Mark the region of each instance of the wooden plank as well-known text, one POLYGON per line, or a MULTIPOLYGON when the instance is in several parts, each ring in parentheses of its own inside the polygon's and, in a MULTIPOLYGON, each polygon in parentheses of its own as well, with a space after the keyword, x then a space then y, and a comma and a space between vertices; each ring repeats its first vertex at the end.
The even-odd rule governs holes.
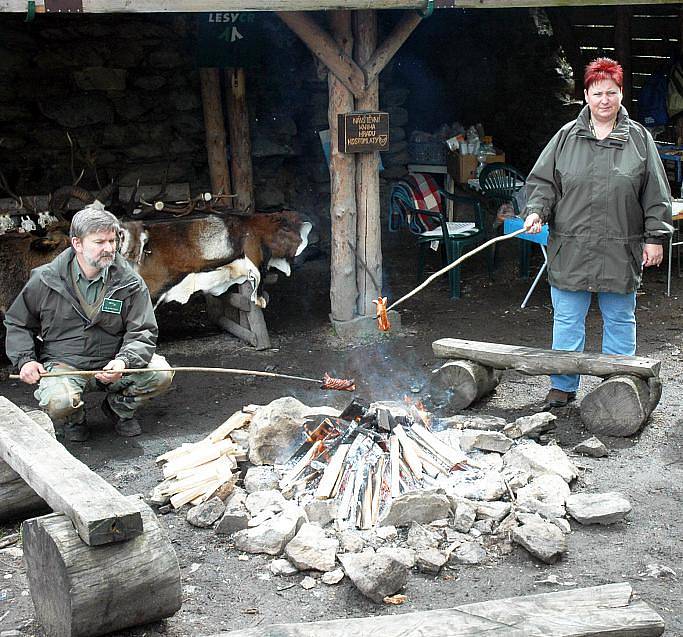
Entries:
POLYGON ((680 29, 677 17, 634 17, 632 18, 631 31, 632 37, 678 38, 680 35, 680 29))
POLYGON ((217 637, 339 637, 380 634, 384 637, 401 637, 407 635, 419 635, 423 637, 474 637, 480 635, 504 635, 508 637, 596 637, 601 635, 615 637, 656 637, 664 633, 664 620, 643 601, 631 602, 632 589, 628 582, 462 605, 455 608, 359 618, 351 618, 302 624, 279 624, 221 633, 217 637))
POLYGON ((432 345, 434 353, 438 358, 446 358, 472 360, 495 369, 512 369, 528 375, 569 374, 585 374, 603 377, 618 374, 632 374, 644 378, 657 377, 662 363, 652 358, 569 352, 457 339, 446 338, 435 341, 432 345))
POLYGON ((315 493, 316 499, 328 499, 331 495, 338 481, 339 475, 351 444, 341 444, 328 463, 321 479, 315 493))
POLYGON ((9 400, 0 395, 0 455, 55 512, 63 512, 71 519, 81 539, 90 546, 106 544, 130 539, 143 533, 142 520, 139 506, 122 495, 111 485, 70 454, 66 449, 9 400))
MULTIPOLYGON (((257 0, 222 0, 218 3, 207 0, 128 0, 83 0, 83 13, 123 13, 208 12, 219 11, 223 12, 248 11, 309 11, 318 10, 383 8, 388 9, 425 9, 427 0, 257 0)), ((0 0, 0 12, 11 12, 26 13, 26 0, 0 0)), ((38 0, 36 4, 39 11, 44 9, 44 1, 38 0)))
POLYGON ((664 58, 668 58, 679 49, 679 42, 677 38, 663 39, 631 39, 631 53, 635 56, 658 56, 664 58))

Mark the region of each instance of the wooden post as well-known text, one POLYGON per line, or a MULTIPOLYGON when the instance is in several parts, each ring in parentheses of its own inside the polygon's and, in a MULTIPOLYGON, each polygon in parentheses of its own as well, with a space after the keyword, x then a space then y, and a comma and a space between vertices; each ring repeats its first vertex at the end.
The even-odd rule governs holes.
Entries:
MULTIPOLYGON (((353 155, 339 153, 337 133, 338 129, 337 118, 338 113, 351 112, 354 107, 353 95, 333 73, 328 73, 329 105, 328 116, 331 140, 330 159, 331 203, 330 207, 331 221, 331 318, 337 321, 346 321, 354 319, 358 294, 355 263, 357 206, 355 184, 356 167, 353 155)), ((353 49, 351 22, 351 14, 347 11, 335 11, 330 13, 330 19, 333 35, 336 42, 349 56, 353 49)))
POLYGON ((251 141, 248 112, 246 99, 245 73, 243 68, 232 68, 226 70, 225 74, 227 87, 227 104, 231 154, 231 174, 234 193, 236 196, 233 207, 254 213, 253 171, 252 166, 251 141))
POLYGON ((0 457, 29 484, 32 489, 47 502, 54 511, 64 512, 70 519, 82 541, 91 546, 124 541, 140 535, 144 531, 138 504, 123 497, 116 489, 74 457, 47 432, 5 397, 0 396, 0 457))
MULTIPOLYGON (((358 292, 357 310, 359 315, 374 315, 375 309, 372 300, 381 296, 382 276, 381 227, 380 216, 379 171, 379 152, 357 153, 356 165, 357 237, 356 250, 357 254, 356 273, 358 292)), ((377 18, 375 10, 355 11, 354 29, 355 59, 361 67, 366 64, 375 51, 377 43, 377 18)), ((363 96, 356 99, 356 110, 378 111, 379 105, 379 83, 376 77, 366 90, 363 96)))
POLYGON ((181 608, 182 596, 179 564, 171 543, 151 509, 135 496, 129 496, 130 507, 141 510, 145 530, 144 534, 128 542, 92 547, 81 542, 68 517, 62 514, 53 514, 28 520, 23 524, 24 556, 30 591, 38 621, 51 637, 91 637, 153 622, 171 616, 181 608))
POLYGON ((624 74, 623 83, 623 105, 631 114, 632 108, 632 81, 631 58, 631 19, 632 9, 627 6, 617 6, 617 15, 615 33, 615 49, 617 61, 619 61, 623 69, 624 74))
POLYGON ((220 76, 218 68, 200 68, 200 79, 209 169, 212 193, 231 194, 230 176, 227 161, 226 138, 220 91, 220 76))

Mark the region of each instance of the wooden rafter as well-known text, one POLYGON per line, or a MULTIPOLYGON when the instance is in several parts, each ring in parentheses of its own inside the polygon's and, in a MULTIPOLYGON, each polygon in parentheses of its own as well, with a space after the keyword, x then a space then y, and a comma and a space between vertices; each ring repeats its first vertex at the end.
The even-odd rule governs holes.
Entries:
MULTIPOLYGON (((427 6, 427 0, 219 0, 134 0, 83 0, 83 13, 152 13, 175 12, 190 13, 194 12, 279 11, 296 11, 376 9, 417 9, 424 10, 427 6)), ((479 9, 608 5, 628 5, 651 4, 653 0, 459 0, 435 0, 434 7, 439 8, 468 8, 479 9)), ((26 13, 28 5, 27 0, 0 0, 0 12, 26 13)), ((37 0, 36 7, 38 12, 45 12, 45 0, 37 0)), ((659 0, 659 3, 678 4, 677 0, 659 0)))
POLYGON ((332 37, 309 16, 301 12, 278 12, 279 16, 288 27, 293 31, 339 80, 349 90, 356 96, 362 95, 365 90, 366 84, 365 73, 332 37))

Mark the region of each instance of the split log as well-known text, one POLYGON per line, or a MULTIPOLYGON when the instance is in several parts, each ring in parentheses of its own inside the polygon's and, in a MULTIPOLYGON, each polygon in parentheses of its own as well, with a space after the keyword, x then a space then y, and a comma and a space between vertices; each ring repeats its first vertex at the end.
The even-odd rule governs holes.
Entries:
POLYGON ((528 375, 571 374, 585 374, 604 377, 620 374, 630 374, 643 378, 658 377, 662 362, 650 358, 604 354, 596 354, 562 351, 449 338, 443 338, 432 343, 434 353, 438 358, 465 359, 498 369, 512 369, 528 375))
POLYGON ((68 517, 62 514, 53 514, 28 520, 22 526, 24 555, 30 591, 38 621, 52 637, 86 637, 100 635, 159 620, 172 615, 181 608, 182 596, 179 564, 171 543, 150 508, 133 495, 128 499, 131 507, 140 510, 144 521, 145 533, 127 542, 92 548, 81 541, 68 517))
POLYGON ((661 383, 656 379, 651 383, 635 376, 621 375, 608 378, 583 399, 580 406, 581 417, 588 430, 597 435, 628 436, 635 434, 644 424, 657 404, 661 395, 661 383))
POLYGON ((544 635, 556 637, 594 637, 598 635, 617 637, 657 637, 663 634, 665 627, 663 619, 643 601, 633 601, 633 589, 627 582, 467 604, 448 609, 324 621, 304 624, 276 624, 221 633, 212 637, 319 637, 345 637, 349 635, 381 635, 385 637, 401 637, 407 635, 419 635, 423 637, 456 637, 506 635, 513 637, 529 635, 544 635))
MULTIPOLYGON (((0 522, 7 522, 28 517, 50 511, 50 507, 8 464, 0 460, 0 522)), ((47 414, 39 410, 33 410, 25 412, 28 416, 51 436, 55 436, 54 428, 51 420, 47 414)))
POLYGON ((82 540, 92 546, 131 539, 143 533, 142 520, 137 503, 125 498, 116 489, 74 457, 59 443, 9 400, 0 395, 0 457, 6 461, 54 511, 63 512, 70 518, 82 540))
POLYGON ((432 372, 432 397, 440 403, 447 403, 450 408, 458 410, 467 408, 473 403, 487 395, 500 383, 501 371, 469 360, 449 360, 440 367, 432 372))

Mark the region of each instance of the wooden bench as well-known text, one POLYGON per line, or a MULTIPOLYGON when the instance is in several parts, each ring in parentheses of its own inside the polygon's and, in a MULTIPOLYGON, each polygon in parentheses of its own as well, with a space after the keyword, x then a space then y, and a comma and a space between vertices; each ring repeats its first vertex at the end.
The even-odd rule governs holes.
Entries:
POLYGON ((592 433, 615 436, 630 436, 641 428, 660 400, 662 388, 659 376, 661 361, 643 357, 569 352, 457 339, 445 338, 433 342, 433 350, 437 358, 450 359, 433 372, 433 386, 437 394, 447 392, 449 405, 452 409, 463 409, 491 392, 499 383, 503 370, 513 370, 529 375, 576 374, 599 376, 606 380, 582 400, 580 407, 581 419, 592 433))
POLYGON ((172 615, 181 607, 182 593, 178 560, 168 537, 151 509, 137 496, 125 497, 112 486, 69 453, 53 436, 50 425, 47 431, 5 397, 0 396, 0 457, 5 461, 1 468, 8 481, 5 486, 12 494, 11 503, 3 504, 7 517, 16 517, 37 506, 48 505, 56 512, 27 520, 22 525, 24 552, 30 591, 38 619, 47 634, 57 637, 82 637, 99 635, 158 620, 172 615))

